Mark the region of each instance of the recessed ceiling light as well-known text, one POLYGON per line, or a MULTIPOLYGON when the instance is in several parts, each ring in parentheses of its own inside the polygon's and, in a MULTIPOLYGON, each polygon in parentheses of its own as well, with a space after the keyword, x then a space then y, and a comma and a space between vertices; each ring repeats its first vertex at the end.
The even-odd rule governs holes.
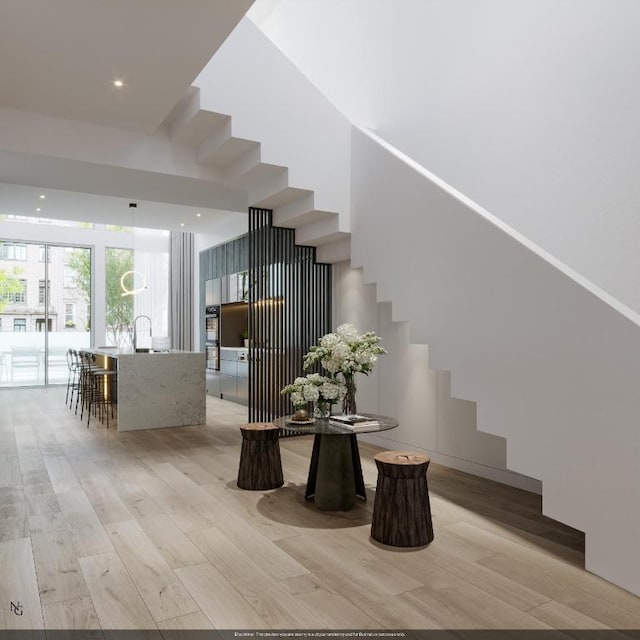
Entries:
POLYGON ((180 223, 180 226, 183 227, 186 225, 184 223, 180 223))
POLYGON ((40 194, 39 198, 41 199, 45 199, 46 196, 44 194, 40 194))
POLYGON ((39 212, 42 210, 40 208, 36 208, 36 211, 39 212))
POLYGON ((196 217, 201 217, 202 214, 200 213, 196 213, 196 217))
POLYGON ((124 86, 124 82, 122 80, 118 79, 117 79, 113 81, 113 85, 116 87, 120 88, 124 86))

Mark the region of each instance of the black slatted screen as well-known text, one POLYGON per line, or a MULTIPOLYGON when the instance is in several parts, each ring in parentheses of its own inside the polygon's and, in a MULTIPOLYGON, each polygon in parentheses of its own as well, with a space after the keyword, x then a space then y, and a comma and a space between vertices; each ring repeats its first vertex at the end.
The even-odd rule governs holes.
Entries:
POLYGON ((331 265, 315 263, 315 248, 296 245, 294 229, 272 227, 272 210, 249 208, 249 230, 248 263, 250 284, 249 305, 250 364, 249 369, 249 421, 266 421, 292 412, 292 407, 289 398, 280 394, 281 389, 303 373, 302 364, 303 356, 320 337, 331 330, 331 265))

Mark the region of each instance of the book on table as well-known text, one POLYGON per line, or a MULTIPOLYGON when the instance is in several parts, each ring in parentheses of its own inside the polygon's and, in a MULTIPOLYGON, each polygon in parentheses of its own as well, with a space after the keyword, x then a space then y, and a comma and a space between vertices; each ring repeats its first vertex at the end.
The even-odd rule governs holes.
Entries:
POLYGON ((365 416, 353 415, 348 416, 330 416, 329 420, 330 424, 347 428, 356 431, 360 429, 367 429, 371 427, 379 426, 379 421, 365 416))
POLYGON ((350 414, 346 415, 331 415, 330 420, 337 422, 342 424, 351 425, 368 421, 371 421, 371 418, 357 414, 350 414))

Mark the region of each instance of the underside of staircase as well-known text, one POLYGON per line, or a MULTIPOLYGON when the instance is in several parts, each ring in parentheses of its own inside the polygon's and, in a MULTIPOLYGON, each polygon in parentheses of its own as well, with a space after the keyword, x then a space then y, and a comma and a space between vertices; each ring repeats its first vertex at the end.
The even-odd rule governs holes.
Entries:
POLYGON ((261 142, 234 136, 232 116, 203 109, 200 104, 200 90, 193 86, 172 111, 163 125, 172 142, 193 147, 199 163, 213 169, 216 181, 231 188, 245 190, 248 194, 249 206, 273 210, 273 225, 296 229, 296 244, 317 247, 317 262, 333 263, 348 260, 350 256, 350 234, 339 229, 339 212, 320 210, 315 207, 315 195, 313 190, 289 184, 289 171, 287 167, 263 162, 261 156, 261 142))

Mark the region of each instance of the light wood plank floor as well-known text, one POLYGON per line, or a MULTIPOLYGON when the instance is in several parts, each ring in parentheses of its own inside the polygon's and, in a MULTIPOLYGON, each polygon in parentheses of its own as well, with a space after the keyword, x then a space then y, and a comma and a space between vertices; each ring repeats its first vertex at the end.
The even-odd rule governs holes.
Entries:
POLYGON ((64 406, 64 389, 0 391, 0 629, 39 628, 86 629, 92 637, 108 637, 109 629, 139 629, 139 638, 182 629, 550 629, 640 629, 640 600, 583 570, 583 536, 540 515, 540 497, 434 465, 428 471, 436 539, 421 550, 396 550, 373 543, 369 537, 376 473, 373 456, 378 449, 363 443, 361 450, 369 500, 347 513, 321 513, 303 499, 311 446, 311 437, 282 439, 281 445, 286 486, 271 492, 244 492, 235 486, 241 438, 237 425, 246 420, 245 408, 208 397, 208 418, 206 426, 120 434, 93 421, 89 429, 64 406), (20 618, 10 611, 9 601, 20 602, 25 612, 20 618))

